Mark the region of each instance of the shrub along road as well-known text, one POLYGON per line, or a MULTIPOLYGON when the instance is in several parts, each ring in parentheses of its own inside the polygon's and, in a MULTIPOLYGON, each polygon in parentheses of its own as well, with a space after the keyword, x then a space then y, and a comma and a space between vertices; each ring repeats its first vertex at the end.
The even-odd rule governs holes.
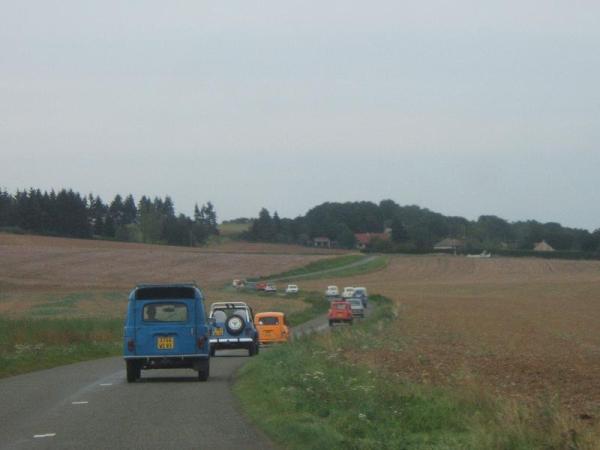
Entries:
MULTIPOLYGON (((118 357, 78 363, 0 380, 0 449, 49 448, 63 449, 148 448, 186 448, 219 449, 227 448, 262 449, 272 448, 270 441, 248 423, 239 410, 237 401, 231 391, 234 375, 249 359, 244 351, 217 351, 217 357, 211 359, 211 376, 207 383, 198 382, 196 373, 190 370, 167 370, 143 371, 141 380, 133 384, 125 383, 124 361, 118 357)), ((328 326, 326 317, 322 316, 294 328, 294 335, 326 330, 328 326)))

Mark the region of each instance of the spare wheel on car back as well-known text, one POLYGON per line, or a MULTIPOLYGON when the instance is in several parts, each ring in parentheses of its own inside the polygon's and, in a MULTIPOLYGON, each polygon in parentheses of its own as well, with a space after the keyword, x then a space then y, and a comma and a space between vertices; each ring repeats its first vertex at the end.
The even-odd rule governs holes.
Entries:
POLYGON ((225 323, 225 326, 228 332, 232 335, 237 335, 241 333, 244 329, 246 325, 244 319, 240 316, 235 314, 229 317, 225 323))

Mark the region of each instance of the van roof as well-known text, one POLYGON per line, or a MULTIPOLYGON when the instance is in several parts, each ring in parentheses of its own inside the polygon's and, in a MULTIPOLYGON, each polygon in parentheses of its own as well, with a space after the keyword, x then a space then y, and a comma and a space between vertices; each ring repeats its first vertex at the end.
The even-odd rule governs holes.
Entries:
POLYGON ((279 317, 284 316, 286 315, 282 312, 261 312, 256 314, 255 313, 255 318, 269 316, 277 316, 279 317))
POLYGON ((155 300, 178 299, 184 299, 191 300, 202 297, 198 288, 195 284, 140 284, 142 285, 137 285, 132 294, 135 300, 155 300))

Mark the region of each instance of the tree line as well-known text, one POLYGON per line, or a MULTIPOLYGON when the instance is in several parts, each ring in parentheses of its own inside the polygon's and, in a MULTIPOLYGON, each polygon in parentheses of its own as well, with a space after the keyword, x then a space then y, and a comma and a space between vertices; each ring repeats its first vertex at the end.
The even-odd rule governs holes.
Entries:
POLYGON ((431 251, 436 243, 446 238, 458 239, 463 242, 466 251, 489 250, 532 250, 535 243, 544 240, 556 250, 563 251, 600 253, 600 228, 592 232, 582 229, 565 227, 555 222, 543 223, 533 220, 511 222, 493 215, 483 215, 473 221, 457 216, 448 216, 414 205, 402 206, 387 198, 377 204, 373 202, 348 202, 344 203, 326 202, 311 209, 304 215, 293 219, 281 218, 276 212, 272 215, 263 207, 248 229, 241 237, 251 241, 309 244, 315 237, 328 237, 340 247, 351 248, 356 244, 355 233, 389 233, 390 239, 374 239, 370 245, 370 249, 378 251, 420 252, 431 251))
POLYGON ((133 242, 162 243, 173 245, 192 246, 202 244, 212 235, 218 234, 216 211, 212 203, 208 202, 200 208, 196 203, 193 217, 175 213, 174 203, 169 196, 151 198, 145 195, 136 203, 131 193, 124 197, 118 193, 111 202, 104 202, 100 197, 90 194, 86 196, 69 189, 48 192, 32 188, 28 190, 17 191, 14 195, 5 190, 0 190, 0 228, 7 230, 28 232, 47 235, 83 238, 93 237, 133 242))

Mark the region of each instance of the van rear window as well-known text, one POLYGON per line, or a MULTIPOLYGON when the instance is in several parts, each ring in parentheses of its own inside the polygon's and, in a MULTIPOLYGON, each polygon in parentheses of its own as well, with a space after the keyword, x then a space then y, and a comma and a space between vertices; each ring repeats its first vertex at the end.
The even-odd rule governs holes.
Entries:
POLYGON ((278 317, 274 317, 270 316, 272 317, 261 317, 259 320, 259 325, 277 325, 279 324, 279 320, 278 317))
POLYGON ((150 300, 173 299, 195 299, 195 289, 191 287, 146 287, 144 288, 137 288, 135 296, 136 300, 150 300))
POLYGON ((182 303, 152 303, 144 306, 143 311, 143 320, 149 322, 186 322, 188 319, 188 310, 186 305, 182 303))

